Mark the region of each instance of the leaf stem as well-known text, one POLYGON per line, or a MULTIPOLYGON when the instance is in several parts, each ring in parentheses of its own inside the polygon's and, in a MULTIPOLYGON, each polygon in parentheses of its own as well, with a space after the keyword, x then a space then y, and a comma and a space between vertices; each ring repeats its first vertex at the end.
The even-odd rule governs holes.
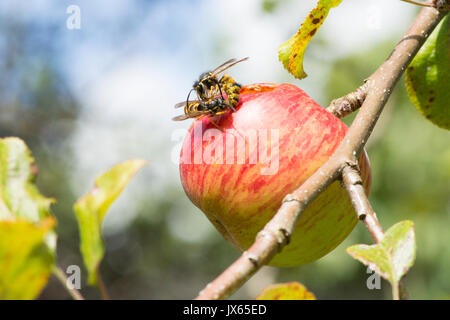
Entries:
POLYGON ((52 270, 53 273, 74 300, 84 300, 84 298, 78 290, 74 288, 71 288, 68 284, 68 279, 63 271, 60 266, 55 265, 52 270))
POLYGON ((103 280, 100 274, 101 273, 97 273, 97 283, 98 281, 97 287, 100 293, 103 300, 110 300, 110 297, 107 290, 103 280))
POLYGON ((392 290, 393 300, 400 300, 399 288, 399 284, 397 281, 396 284, 395 282, 393 286, 392 284, 392 290))

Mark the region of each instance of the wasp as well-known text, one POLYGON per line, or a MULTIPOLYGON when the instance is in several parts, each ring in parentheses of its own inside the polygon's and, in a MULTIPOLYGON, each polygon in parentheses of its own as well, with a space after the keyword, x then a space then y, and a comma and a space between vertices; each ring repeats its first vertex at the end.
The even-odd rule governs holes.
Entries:
POLYGON ((239 101, 239 94, 242 86, 236 82, 232 77, 226 74, 219 79, 218 74, 223 72, 236 64, 247 60, 248 57, 239 60, 231 59, 227 61, 211 71, 205 72, 200 75, 198 80, 194 82, 193 86, 187 97, 186 102, 182 102, 175 105, 175 109, 184 105, 185 115, 179 116, 172 119, 177 121, 200 116, 205 114, 216 115, 224 113, 229 108, 236 112, 235 107, 239 101), (189 98, 192 91, 197 92, 198 100, 190 102, 189 98), (195 114, 199 114, 196 116, 192 116, 195 114))
POLYGON ((218 115, 222 114, 226 112, 228 106, 224 99, 219 97, 220 98, 210 99, 206 101, 196 100, 190 101, 187 105, 184 101, 175 105, 175 108, 179 108, 184 106, 184 113, 171 119, 175 121, 180 121, 185 120, 191 118, 197 118, 208 115, 218 115))

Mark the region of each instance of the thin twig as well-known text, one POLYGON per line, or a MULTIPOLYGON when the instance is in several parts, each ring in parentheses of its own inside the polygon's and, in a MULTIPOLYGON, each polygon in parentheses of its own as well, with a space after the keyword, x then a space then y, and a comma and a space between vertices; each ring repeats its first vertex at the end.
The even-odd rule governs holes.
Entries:
POLYGON ((343 184, 349 195, 359 219, 364 222, 372 237, 375 243, 379 243, 385 235, 372 208, 365 192, 359 170, 356 165, 348 165, 343 168, 342 177, 343 184))
POLYGON ((60 281, 63 286, 72 297, 75 300, 84 300, 84 298, 78 290, 69 286, 68 283, 68 279, 65 274, 63 270, 59 266, 55 266, 52 270, 57 279, 60 281))
POLYGON ((359 112, 343 140, 328 161, 299 187, 296 191, 286 197, 277 213, 257 236, 253 245, 237 260, 217 278, 203 289, 196 299, 225 299, 240 286, 263 265, 267 262, 287 244, 297 221, 300 215, 313 200, 334 181, 339 178, 344 167, 349 163, 355 163, 362 151, 393 88, 405 69, 444 14, 433 8, 423 8, 420 13, 402 39, 397 45, 389 57, 367 81, 368 89, 366 98, 359 112))

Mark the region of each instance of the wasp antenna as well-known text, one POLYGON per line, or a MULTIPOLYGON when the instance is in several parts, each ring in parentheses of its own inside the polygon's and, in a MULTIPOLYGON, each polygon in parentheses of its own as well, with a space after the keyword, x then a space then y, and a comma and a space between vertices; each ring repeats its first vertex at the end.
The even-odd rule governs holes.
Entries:
POLYGON ((186 101, 186 104, 188 107, 189 103, 189 99, 191 92, 195 89, 191 89, 188 94, 186 101))
POLYGON ((225 62, 213 70, 212 73, 216 72, 215 71, 228 64, 235 62, 237 60, 234 58, 232 59, 230 59, 225 62))
POLYGON ((246 57, 237 61, 234 59, 229 60, 231 64, 225 65, 225 64, 217 68, 212 72, 212 76, 214 76, 224 71, 238 63, 245 61, 249 59, 249 57, 246 57), (225 66, 222 68, 220 67, 225 66))

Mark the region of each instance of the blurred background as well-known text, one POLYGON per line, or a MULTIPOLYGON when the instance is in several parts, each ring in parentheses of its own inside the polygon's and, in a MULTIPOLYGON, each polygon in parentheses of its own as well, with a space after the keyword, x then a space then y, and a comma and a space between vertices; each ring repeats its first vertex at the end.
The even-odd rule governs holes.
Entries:
MULTIPOLYGON (((72 207, 76 199, 90 189, 95 177, 118 162, 137 157, 150 160, 150 164, 141 171, 112 207, 103 226, 106 245, 106 255, 101 266, 101 272, 112 297, 119 299, 190 299, 238 257, 239 253, 224 240, 198 209, 189 202, 180 183, 176 160, 182 135, 192 121, 174 122, 170 119, 177 114, 172 105, 183 100, 197 76, 229 59, 250 56, 250 60, 233 68, 230 73, 243 84, 259 82, 288 82, 299 86, 321 105, 327 106, 331 100, 352 91, 381 64, 413 20, 419 9, 405 2, 388 0, 346 0, 333 10, 307 49, 304 64, 308 77, 300 82, 288 74, 277 60, 277 47, 293 35, 317 1, 272 0, 222 1, 103 0, 27 1, 1 0, 0 5, 0 136, 19 136, 31 149, 39 167, 37 183, 42 193, 58 200, 52 209, 58 220, 58 262, 63 268, 75 264, 83 266, 78 246, 78 230, 72 207), (68 29, 67 20, 73 13, 66 10, 76 4, 80 11, 80 28, 68 29)), ((407 99, 402 79, 397 86, 367 146, 372 166, 373 182, 370 198, 384 229, 404 219, 414 220, 417 234, 417 257, 415 265, 405 278, 413 299, 450 299, 450 232, 450 134, 424 119, 407 99)), ((281 269, 266 267, 230 298, 252 299, 266 286, 275 282, 300 281, 321 299, 382 299, 391 297, 390 285, 383 280, 381 290, 367 290, 367 269, 344 252, 345 248, 356 243, 373 243, 362 223, 338 248, 315 263, 295 268, 281 269)), ((68 294, 53 277, 40 299, 69 299, 68 294)), ((85 285, 84 276, 81 293, 87 298, 99 298, 98 291, 85 285)))

